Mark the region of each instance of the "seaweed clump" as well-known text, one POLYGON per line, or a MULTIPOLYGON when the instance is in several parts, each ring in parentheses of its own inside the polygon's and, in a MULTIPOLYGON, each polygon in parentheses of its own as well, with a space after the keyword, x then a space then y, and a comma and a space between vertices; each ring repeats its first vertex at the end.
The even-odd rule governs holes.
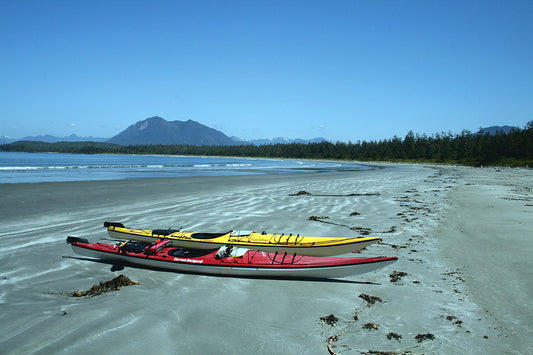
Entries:
POLYGON ((425 340, 432 340, 436 337, 434 335, 430 333, 425 333, 427 334, 417 334, 419 335, 415 336, 415 340, 419 343, 420 343, 425 340))
POLYGON ((304 190, 302 190, 294 194, 289 194, 289 196, 299 196, 306 195, 310 195, 312 194, 304 190))
POLYGON ((370 322, 365 324, 361 327, 364 329, 371 329, 378 330, 378 326, 374 323, 370 323, 370 322))
POLYGON ((330 217, 326 216, 314 216, 314 215, 309 217, 309 220, 315 221, 319 221, 324 219, 328 219, 330 217))
POLYGON ((408 275, 406 272, 396 271, 395 271, 389 275, 390 277, 390 282, 396 282, 400 280, 401 280, 401 278, 408 275))
POLYGON ((387 338, 388 340, 392 340, 393 338, 400 342, 401 342, 401 340, 402 336, 399 334, 392 332, 391 332, 387 334, 387 338))
POLYGON ((365 301, 370 304, 374 304, 377 302, 383 302, 381 298, 376 296, 372 296, 367 294, 360 294, 359 297, 363 299, 365 301))
POLYGON ((322 317, 320 317, 320 320, 327 324, 331 326, 335 326, 339 319, 333 314, 330 314, 330 315, 322 317))
POLYGON ((111 280, 107 281, 102 281, 98 284, 93 285, 90 290, 84 291, 76 291, 71 294, 72 297, 95 296, 100 295, 104 293, 114 291, 118 291, 121 287, 126 286, 137 285, 139 282, 133 281, 126 276, 121 274, 117 277, 111 280))

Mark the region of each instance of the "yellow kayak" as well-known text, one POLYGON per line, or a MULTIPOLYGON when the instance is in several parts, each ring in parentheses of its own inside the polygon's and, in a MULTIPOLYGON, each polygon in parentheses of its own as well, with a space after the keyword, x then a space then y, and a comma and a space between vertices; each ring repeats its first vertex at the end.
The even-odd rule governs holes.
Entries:
POLYGON ((282 254, 316 256, 329 256, 340 255, 360 250, 379 241, 379 237, 356 238, 352 237, 315 237, 295 235, 275 234, 231 231, 224 233, 206 233, 184 232, 177 230, 143 230, 127 228, 122 223, 105 222, 104 226, 108 228, 109 237, 124 240, 132 240, 150 242, 160 239, 170 240, 175 247, 198 249, 209 249, 218 248, 225 245, 231 245, 252 250, 282 254))

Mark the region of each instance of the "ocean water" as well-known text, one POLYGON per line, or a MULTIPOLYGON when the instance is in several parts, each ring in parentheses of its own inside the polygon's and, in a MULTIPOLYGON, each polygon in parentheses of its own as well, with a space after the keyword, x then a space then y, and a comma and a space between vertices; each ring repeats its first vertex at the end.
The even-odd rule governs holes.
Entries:
POLYGON ((30 153, 0 152, 0 183, 27 183, 130 179, 172 177, 238 175, 301 173, 348 170, 352 171, 372 169, 368 167, 355 164, 326 161, 238 158, 226 157, 178 156, 130 155, 113 155, 109 154, 97 155, 46 153, 30 153))

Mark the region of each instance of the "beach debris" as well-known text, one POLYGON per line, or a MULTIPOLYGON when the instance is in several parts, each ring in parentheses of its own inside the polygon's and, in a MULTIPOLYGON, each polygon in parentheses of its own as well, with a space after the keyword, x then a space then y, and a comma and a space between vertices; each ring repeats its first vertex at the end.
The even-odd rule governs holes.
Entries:
POLYGON ((390 282, 396 282, 400 280, 401 280, 401 278, 408 275, 406 272, 398 271, 392 271, 394 272, 389 275, 390 279, 390 282))
POLYGON ((374 323, 367 323, 362 326, 363 329, 369 329, 369 330, 371 329, 378 330, 378 326, 374 323))
POLYGON ((434 340, 435 338, 435 336, 434 335, 430 333, 425 333, 427 334, 419 334, 415 336, 415 340, 419 343, 426 340, 434 340))
POLYGON ((313 195, 311 196, 330 197, 349 197, 368 196, 379 196, 380 194, 379 192, 371 193, 360 193, 340 194, 312 194, 304 190, 302 190, 294 194, 289 194, 289 196, 308 196, 313 195))
POLYGON ((107 281, 102 281, 98 284, 93 285, 90 290, 84 291, 76 291, 69 295, 75 297, 92 296, 96 296, 108 292, 121 290, 119 289, 123 286, 137 285, 139 282, 133 281, 126 276, 122 274, 117 277, 111 280, 107 281))
POLYGON ((368 228, 357 226, 352 227, 344 224, 328 221, 325 220, 330 218, 327 216, 315 216, 313 215, 308 218, 308 220, 315 221, 323 223, 330 224, 338 226, 345 227, 351 230, 356 231, 360 234, 362 235, 366 235, 370 234, 371 230, 372 229, 368 228))
POLYGON ((289 196, 299 196, 306 195, 310 195, 312 194, 304 190, 302 190, 297 193, 293 194, 289 194, 289 196))
POLYGON ((332 343, 337 341, 339 337, 339 335, 335 335, 327 338, 327 349, 329 354, 333 355, 337 355, 334 350, 333 347, 332 343))
POLYGON ((399 334, 392 332, 391 332, 387 334, 387 339, 389 340, 393 339, 393 338, 399 342, 401 342, 401 338, 403 337, 399 334))
POLYGON ((457 271, 446 272, 441 274, 441 275, 454 277, 457 280, 462 282, 466 282, 465 281, 461 276, 460 277, 461 273, 460 269, 455 270, 457 271))
POLYGON ((374 192, 376 193, 354 193, 346 195, 339 195, 342 196, 380 196, 380 193, 378 192, 374 192))
POLYGON ((396 226, 391 226, 388 231, 380 232, 383 233, 395 233, 397 231, 398 227, 396 226))
POLYGON ((327 338, 328 343, 329 342, 334 342, 338 341, 339 336, 338 335, 334 335, 327 338))
POLYGON ((383 302, 381 298, 376 296, 372 296, 367 294, 361 294, 357 297, 364 299, 363 300, 370 304, 374 304, 377 302, 383 302))
POLYGON ((357 226, 354 227, 350 228, 351 229, 357 231, 362 235, 369 235, 372 229, 363 227, 357 226))
POLYGON ((320 317, 320 320, 325 323, 331 326, 335 326, 336 324, 339 320, 334 314, 330 314, 330 315, 322 317, 320 317))
POLYGON ((328 219, 330 217, 326 216, 311 216, 310 215, 309 220, 316 221, 320 221, 324 219, 328 219))
POLYGON ((446 315, 446 320, 453 322, 451 323, 458 326, 456 327, 461 327, 463 321, 459 320, 456 316, 452 316, 448 315, 447 317, 446 315))
POLYGON ((63 310, 60 315, 63 316, 68 314, 68 312, 63 310))
POLYGON ((403 246, 394 244, 387 243, 382 241, 378 241, 378 244, 391 246, 394 249, 398 249, 407 248, 407 246, 403 246))
POLYGON ((356 216, 360 215, 360 213, 355 211, 351 213, 350 212, 350 216, 356 216))

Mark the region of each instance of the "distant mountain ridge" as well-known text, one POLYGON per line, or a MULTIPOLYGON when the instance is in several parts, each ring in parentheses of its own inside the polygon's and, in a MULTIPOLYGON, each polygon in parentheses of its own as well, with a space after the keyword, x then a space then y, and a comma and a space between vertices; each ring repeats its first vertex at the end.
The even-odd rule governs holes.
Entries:
POLYGON ((509 126, 505 125, 503 126, 493 126, 484 128, 480 128, 480 130, 475 134, 482 135, 488 134, 492 135, 495 135, 503 133, 504 134, 508 134, 515 130, 519 130, 519 127, 509 126))
POLYGON ((47 134, 46 135, 28 136, 18 139, 6 136, 0 136, 0 144, 7 144, 12 143, 18 141, 37 141, 49 143, 64 142, 85 142, 89 141, 94 142, 106 142, 109 138, 91 137, 93 136, 85 137, 80 137, 74 134, 64 137, 58 137, 47 134))
MULTIPOLYGON (((81 137, 74 134, 64 137, 57 137, 49 135, 29 136, 18 139, 6 136, 0 136, 0 144, 9 144, 18 141, 37 141, 49 143, 64 142, 105 142, 123 145, 149 145, 153 144, 170 145, 244 145, 248 144, 255 145, 265 145, 298 143, 303 144, 326 142, 324 138, 316 138, 309 140, 280 137, 269 139, 262 139, 244 140, 237 137, 230 137, 219 131, 192 120, 184 121, 167 121, 157 115, 138 122, 130 126, 125 130, 111 138, 81 137)), ((494 135, 502 133, 507 134, 520 128, 505 125, 482 128, 474 135, 483 135, 487 134, 494 135)))

